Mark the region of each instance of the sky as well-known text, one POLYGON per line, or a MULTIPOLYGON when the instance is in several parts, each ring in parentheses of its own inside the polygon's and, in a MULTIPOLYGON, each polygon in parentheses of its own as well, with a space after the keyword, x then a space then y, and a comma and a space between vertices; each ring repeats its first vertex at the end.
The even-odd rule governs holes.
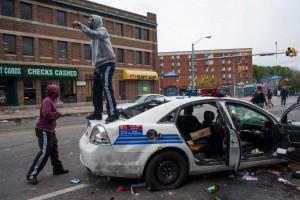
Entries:
MULTIPOLYGON (((211 35, 212 39, 204 39, 198 42, 195 46, 195 50, 227 49, 232 48, 252 48, 253 54, 258 53, 275 52, 276 47, 275 43, 277 40, 277 47, 278 51, 285 51, 287 47, 293 47, 300 50, 300 11, 300 0, 183 0, 101 0, 89 0, 105 5, 136 13, 142 15, 146 15, 148 11, 157 14, 158 48, 158 52, 183 51, 191 51, 192 43, 196 42, 199 38, 211 35)), ((284 54, 276 56, 267 56, 263 57, 253 56, 253 64, 268 66, 278 65, 287 66, 294 69, 300 70, 300 54, 295 57, 287 57, 284 54)))

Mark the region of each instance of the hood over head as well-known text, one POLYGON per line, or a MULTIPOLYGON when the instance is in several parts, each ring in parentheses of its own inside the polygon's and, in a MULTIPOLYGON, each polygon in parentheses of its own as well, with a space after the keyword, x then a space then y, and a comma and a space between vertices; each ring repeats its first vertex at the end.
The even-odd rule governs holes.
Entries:
POLYGON ((55 99, 59 97, 60 91, 60 90, 59 86, 55 85, 48 85, 46 91, 46 96, 50 97, 55 98, 55 99))
POLYGON ((103 21, 101 16, 95 15, 91 15, 91 16, 93 19, 93 29, 96 30, 100 27, 104 26, 103 25, 103 21))

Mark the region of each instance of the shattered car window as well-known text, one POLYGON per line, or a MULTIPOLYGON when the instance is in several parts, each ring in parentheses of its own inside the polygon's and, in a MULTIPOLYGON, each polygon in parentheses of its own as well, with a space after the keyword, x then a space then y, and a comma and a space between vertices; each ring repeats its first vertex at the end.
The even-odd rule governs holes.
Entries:
POLYGON ((164 103, 164 101, 154 100, 156 99, 149 101, 136 105, 133 106, 126 109, 122 109, 119 111, 121 118, 123 118, 127 119, 131 118, 148 110, 159 105, 160 105, 164 103))

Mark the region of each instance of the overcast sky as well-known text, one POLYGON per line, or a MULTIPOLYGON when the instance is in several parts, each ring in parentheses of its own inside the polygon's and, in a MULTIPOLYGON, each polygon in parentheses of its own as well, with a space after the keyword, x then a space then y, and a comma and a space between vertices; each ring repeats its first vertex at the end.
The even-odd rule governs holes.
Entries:
MULTIPOLYGON (((252 48, 254 53, 271 52, 275 52, 275 41, 277 41, 279 51, 285 50, 288 46, 300 48, 300 0, 185 0, 181 1, 167 0, 90 0, 98 3, 118 8, 124 10, 144 15, 148 12, 152 12, 157 15, 158 45, 159 52, 172 51, 187 51, 191 50, 191 44, 196 41, 201 37, 211 35, 212 39, 202 39, 195 47, 196 50, 222 49, 233 48, 252 48)), ((261 57, 253 57, 254 64, 267 65, 282 65, 291 67, 300 70, 300 54, 296 57, 291 58, 284 55, 278 55, 277 60, 275 56, 261 57)))

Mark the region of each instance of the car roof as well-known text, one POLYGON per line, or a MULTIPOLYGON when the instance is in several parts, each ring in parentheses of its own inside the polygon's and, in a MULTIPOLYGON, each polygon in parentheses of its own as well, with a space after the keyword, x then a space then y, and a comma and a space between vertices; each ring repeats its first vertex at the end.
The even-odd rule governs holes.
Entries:
MULTIPOLYGON (((226 97, 204 97, 200 96, 202 97, 194 97, 190 98, 178 99, 171 101, 155 107, 140 114, 129 119, 128 120, 127 122, 130 122, 155 123, 157 122, 164 117, 169 113, 175 109, 186 104, 199 101, 203 101, 208 100, 206 101, 213 100, 226 100, 238 102, 243 103, 245 103, 249 105, 254 105, 247 101, 241 99, 226 97)), ((257 110, 262 110, 273 118, 278 120, 278 117, 277 117, 268 111, 262 109, 257 106, 257 110)))

